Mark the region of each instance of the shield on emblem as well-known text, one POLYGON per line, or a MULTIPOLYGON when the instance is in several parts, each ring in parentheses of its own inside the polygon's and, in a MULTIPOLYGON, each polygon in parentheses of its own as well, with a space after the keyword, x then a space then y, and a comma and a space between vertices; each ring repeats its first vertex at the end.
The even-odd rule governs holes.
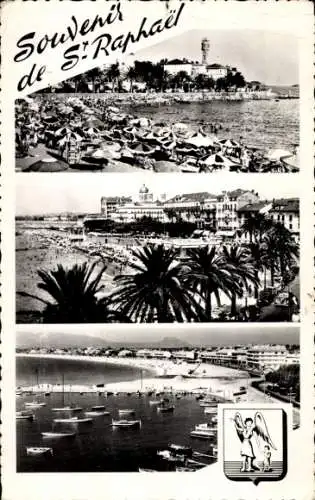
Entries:
POLYGON ((235 481, 251 481, 257 484, 261 481, 278 481, 283 479, 287 472, 287 416, 284 409, 271 406, 261 408, 238 405, 228 408, 224 408, 222 416, 223 436, 223 467, 225 476, 229 479, 235 481))

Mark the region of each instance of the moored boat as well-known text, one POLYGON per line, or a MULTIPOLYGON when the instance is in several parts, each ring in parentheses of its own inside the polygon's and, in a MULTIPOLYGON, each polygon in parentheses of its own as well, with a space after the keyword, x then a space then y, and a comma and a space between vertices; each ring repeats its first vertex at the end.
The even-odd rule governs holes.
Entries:
POLYGON ((204 413, 207 414, 216 414, 217 410, 217 407, 204 407, 204 413))
POLYGON ((87 423, 92 422, 92 418, 88 418, 86 417, 82 418, 78 417, 70 417, 68 418, 58 418, 54 419, 54 422, 57 423, 76 423, 74 424, 81 423, 87 423))
POLYGON ((112 420, 112 427, 128 428, 133 427, 141 427, 141 420, 112 420))
POLYGON ((26 452, 28 456, 35 456, 48 455, 52 456, 53 454, 53 449, 49 447, 26 447, 26 452))
POLYGON ((33 401, 31 402, 27 402, 25 403, 25 407, 38 408, 46 406, 46 403, 44 402, 37 401, 33 401))
POLYGON ((27 411, 19 411, 17 412, 16 413, 16 419, 19 420, 27 420, 31 421, 34 420, 34 414, 27 411))
POLYGON ((124 416, 133 415, 135 414, 135 410, 133 409, 120 409, 118 410, 119 416, 124 416))
POLYGON ((208 439, 212 439, 216 434, 217 430, 218 429, 213 426, 207 423, 203 423, 203 424, 196 425, 194 430, 190 433, 191 438, 208 439))
POLYGON ((60 407, 52 408, 52 411, 55 412, 78 412, 82 411, 82 409, 81 407, 67 406, 63 406, 65 407, 60 407))
POLYGON ((110 412, 106 411, 98 410, 100 411, 94 410, 87 410, 89 411, 85 411, 84 414, 87 417, 94 417, 105 416, 109 416, 110 414, 110 412))
POLYGON ((74 432, 56 432, 51 431, 47 432, 41 432, 42 437, 48 439, 53 439, 70 438, 75 437, 76 433, 74 432))

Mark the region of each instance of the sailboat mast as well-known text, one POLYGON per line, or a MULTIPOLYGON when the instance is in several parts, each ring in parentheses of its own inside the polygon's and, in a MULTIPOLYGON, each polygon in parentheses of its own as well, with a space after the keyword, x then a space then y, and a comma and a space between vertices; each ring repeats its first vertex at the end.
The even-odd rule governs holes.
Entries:
POLYGON ((62 391, 63 397, 62 401, 63 403, 63 407, 65 407, 65 381, 64 372, 62 375, 62 391))

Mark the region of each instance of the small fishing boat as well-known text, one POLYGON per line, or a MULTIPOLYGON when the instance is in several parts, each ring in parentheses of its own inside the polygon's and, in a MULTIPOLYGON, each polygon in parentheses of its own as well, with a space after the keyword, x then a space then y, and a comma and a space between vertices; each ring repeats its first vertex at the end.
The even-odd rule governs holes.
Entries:
POLYGON ((217 410, 217 407, 204 407, 204 413, 207 414, 216 414, 217 410))
POLYGON ((26 452, 28 456, 35 456, 48 455, 52 456, 53 454, 53 449, 49 447, 26 447, 26 452))
POLYGON ((88 410, 84 412, 84 415, 87 417, 94 417, 105 416, 109 416, 110 414, 110 412, 102 410, 88 410))
POLYGON ((16 413, 16 419, 19 420, 27 420, 31 421, 34 420, 34 414, 27 411, 19 411, 17 412, 16 413))
POLYGON ((84 417, 85 418, 75 417, 71 417, 67 418, 58 418, 54 419, 54 423, 72 423, 76 424, 83 423, 87 423, 92 422, 92 418, 88 418, 84 417))
POLYGON ((163 404, 163 405, 157 407, 157 410, 162 413, 169 413, 174 412, 175 406, 173 405, 167 405, 163 404))
POLYGON ((118 410, 119 416, 124 416, 133 415, 135 414, 135 410, 133 409, 120 409, 118 410))
POLYGON ((216 435, 217 429, 207 423, 203 423, 203 424, 196 425, 194 430, 190 433, 191 438, 207 439, 211 439, 216 435))
POLYGON ((135 427, 141 427, 141 420, 112 420, 112 427, 126 428, 135 427))
POLYGON ((208 400, 206 399, 204 400, 203 400, 199 403, 200 407, 217 407, 218 403, 219 402, 215 399, 208 400))
POLYGON ((45 439, 53 439, 70 438, 75 437, 76 433, 74 432, 55 432, 52 431, 48 432, 41 432, 42 437, 45 439))
POLYGON ((38 408, 46 406, 46 403, 45 402, 33 401, 31 402, 27 402, 25 403, 25 407, 38 408))
POLYGON ((100 411, 105 410, 105 406, 103 405, 96 405, 98 406, 93 406, 91 407, 91 411, 100 411))

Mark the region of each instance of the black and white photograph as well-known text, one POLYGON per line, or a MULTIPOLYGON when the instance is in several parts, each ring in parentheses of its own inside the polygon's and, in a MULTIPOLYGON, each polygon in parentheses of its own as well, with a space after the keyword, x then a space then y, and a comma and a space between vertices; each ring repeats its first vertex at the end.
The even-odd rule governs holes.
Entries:
POLYGON ((299 255, 299 202, 298 187, 290 175, 282 185, 272 183, 262 175, 255 179, 249 176, 226 178, 191 176, 144 176, 132 175, 123 184, 118 176, 92 176, 88 179, 65 175, 60 184, 60 177, 20 176, 17 182, 16 231, 16 311, 18 323, 158 323, 255 321, 260 322, 299 321, 300 302, 299 255))
POLYGON ((313 319, 313 162, 313 13, 309 2, 233 2, 96 0, 59 2, 4 2, 1 47, 1 184, 1 441, 3 497, 9 500, 210 500, 308 500, 314 479, 313 454, 313 319))
MULTIPOLYGON (((19 472, 136 472, 141 473, 169 471, 184 472, 196 472, 216 462, 218 455, 218 404, 233 403, 230 413, 236 414, 240 404, 271 404, 288 403, 293 405, 293 435, 300 426, 300 363, 299 326, 267 325, 243 327, 235 325, 228 330, 224 326, 204 325, 197 329, 190 326, 180 329, 176 327, 147 328, 144 324, 132 329, 126 325, 121 329, 99 327, 87 330, 52 326, 32 329, 23 324, 17 331, 16 380, 17 467, 19 472)), ((227 428, 233 439, 227 439, 226 460, 238 460, 240 446, 233 421, 227 428)), ((279 436, 275 435, 278 451, 272 459, 279 461, 279 436)), ((271 477, 281 475, 278 465, 271 477)), ((234 468, 228 472, 235 476, 234 468)))
POLYGON ((198 30, 194 29, 121 58, 110 64, 100 66, 17 101, 15 106, 16 122, 16 170, 24 172, 137 172, 141 171, 190 173, 233 172, 299 172, 299 51, 298 38, 292 35, 260 30, 198 30))

